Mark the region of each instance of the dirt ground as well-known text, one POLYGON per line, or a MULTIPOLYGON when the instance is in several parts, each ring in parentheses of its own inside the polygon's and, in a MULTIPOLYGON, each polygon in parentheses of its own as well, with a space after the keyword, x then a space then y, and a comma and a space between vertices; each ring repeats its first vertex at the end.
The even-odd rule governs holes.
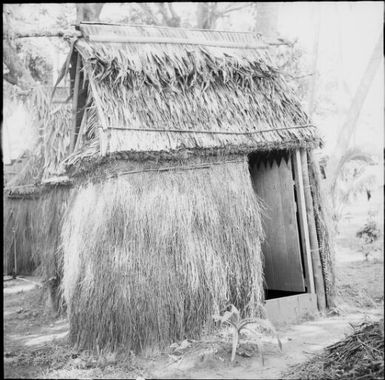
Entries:
POLYGON ((359 242, 354 233, 364 224, 369 206, 376 207, 362 199, 350 207, 348 216, 341 223, 341 232, 336 242, 336 278, 338 295, 337 300, 338 308, 330 315, 296 325, 278 329, 282 347, 282 352, 273 338, 266 337, 263 341, 264 364, 262 363, 260 354, 245 337, 241 338, 241 344, 234 362, 230 363, 231 347, 231 335, 229 331, 223 330, 197 341, 185 341, 163 352, 147 352, 136 357, 131 351, 115 354, 104 353, 94 354, 76 351, 67 344, 68 322, 65 318, 58 317, 46 311, 46 302, 38 285, 40 279, 31 277, 4 282, 4 378, 212 378, 252 378, 256 379, 279 378, 290 366, 306 361, 310 354, 320 352, 324 347, 340 340, 351 331, 350 323, 356 323, 366 318, 377 320, 383 317, 384 285, 382 238, 374 246, 368 261, 364 261, 359 242))

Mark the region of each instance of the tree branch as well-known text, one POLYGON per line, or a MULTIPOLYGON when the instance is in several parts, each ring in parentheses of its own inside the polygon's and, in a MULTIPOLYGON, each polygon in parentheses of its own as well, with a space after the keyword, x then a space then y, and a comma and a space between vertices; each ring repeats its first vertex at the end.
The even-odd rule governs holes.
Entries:
POLYGON ((165 7, 165 3, 163 2, 159 3, 158 4, 159 11, 161 14, 164 22, 166 25, 169 18, 167 14, 166 8, 165 7))
POLYGON ((180 16, 178 16, 173 8, 171 3, 167 3, 171 16, 167 13, 166 3, 162 2, 163 3, 158 3, 159 12, 161 13, 163 20, 163 24, 173 27, 177 27, 180 26, 180 20, 181 20, 180 16))
POLYGON ((10 39, 8 38, 14 39, 27 38, 48 37, 75 37, 80 35, 81 33, 77 31, 73 30, 59 30, 57 31, 34 31, 21 33, 17 32, 12 34, 13 35, 7 34, 3 34, 3 40, 10 39))
POLYGON ((149 3, 139 3, 140 8, 145 12, 147 16, 151 18, 153 22, 157 25, 159 24, 159 20, 156 18, 148 4, 149 3))
POLYGON ((173 3, 169 3, 171 2, 167 3, 168 7, 173 18, 180 18, 175 11, 174 6, 173 8, 173 3))
POLYGON ((241 5, 235 6, 231 5, 226 8, 222 11, 221 12, 217 12, 217 15, 220 17, 232 12, 243 9, 251 5, 250 4, 249 2, 245 2, 241 5))
POLYGON ((313 76, 315 73, 314 72, 301 75, 296 76, 291 74, 287 72, 283 72, 281 73, 288 76, 292 79, 301 79, 306 77, 313 76))

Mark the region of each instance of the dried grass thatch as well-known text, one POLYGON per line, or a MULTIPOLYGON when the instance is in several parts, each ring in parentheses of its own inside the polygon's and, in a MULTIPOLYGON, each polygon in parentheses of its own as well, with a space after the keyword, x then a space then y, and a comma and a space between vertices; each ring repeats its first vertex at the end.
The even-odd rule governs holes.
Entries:
POLYGON ((45 177, 64 171, 60 166, 61 161, 69 154, 71 118, 72 114, 71 109, 71 103, 66 103, 56 104, 51 102, 51 94, 49 89, 37 87, 32 92, 27 102, 29 108, 39 131, 40 137, 39 145, 36 149, 41 151, 40 155, 42 155, 44 162, 42 169, 45 177))
POLYGON ((64 168, 61 164, 64 158, 68 156, 69 152, 69 148, 71 117, 71 105, 68 103, 55 104, 50 102, 50 94, 49 89, 42 87, 34 87, 25 102, 31 118, 33 127, 37 130, 39 137, 36 145, 28 155, 30 157, 21 171, 7 183, 7 187, 11 188, 16 186, 30 184, 39 184, 43 179, 63 172, 64 168))
POLYGON ((43 280, 47 280, 53 277, 61 278, 61 267, 60 260, 62 259, 60 237, 60 232, 62 227, 64 211, 66 210, 68 198, 70 194, 70 189, 62 187, 30 198, 10 198, 4 195, 4 237, 3 254, 4 270, 8 273, 14 272, 14 256, 16 253, 17 267, 17 274, 29 274, 34 273, 41 276, 43 280))
POLYGON ((36 208, 36 201, 31 199, 21 200, 14 200, 10 199, 5 195, 3 198, 3 269, 4 274, 11 274, 15 272, 15 255, 16 257, 16 272, 24 274, 30 274, 38 267, 38 258, 33 252, 30 240, 32 225, 30 221, 30 211, 36 208))
POLYGON ((122 151, 177 151, 181 149, 205 149, 229 147, 253 150, 277 143, 280 148, 287 148, 287 144, 314 146, 320 143, 316 129, 309 125, 310 121, 292 90, 270 60, 268 53, 252 46, 257 40, 252 33, 231 33, 149 27, 106 25, 86 23, 79 25, 83 35, 76 43, 74 53, 79 52, 82 58, 84 78, 90 95, 91 113, 85 117, 97 116, 99 124, 105 131, 96 134, 96 139, 106 146, 105 154, 122 151), (115 42, 116 37, 135 39, 130 42, 115 42), (139 42, 142 37, 154 38, 154 42, 139 42), (157 42, 159 37, 168 38, 168 42, 157 42), (195 38, 200 38, 201 43, 188 43, 195 38), (231 41, 231 46, 222 46, 231 41), (95 39, 105 39, 96 43, 95 39))
POLYGON ((7 188, 12 188, 17 186, 21 186, 29 184, 34 185, 40 183, 43 177, 44 171, 44 158, 41 149, 36 149, 29 157, 20 171, 14 177, 9 180, 7 184, 7 188))
POLYGON ((93 349, 97 347, 115 349, 122 345, 127 349, 139 350, 150 345, 164 345, 181 338, 198 336, 213 313, 229 301, 236 305, 244 315, 254 315, 263 297, 262 259, 260 246, 262 235, 259 203, 251 186, 247 163, 222 165, 208 169, 159 173, 142 173, 80 188, 74 199, 63 226, 64 268, 63 289, 69 312, 70 328, 70 341, 82 348, 93 349))
POLYGON ((294 379, 330 380, 339 379, 344 380, 350 379, 371 380, 384 378, 384 322, 383 319, 377 322, 369 321, 353 326, 353 332, 344 339, 326 348, 323 353, 314 357, 305 363, 294 367, 286 374, 285 378, 294 379))

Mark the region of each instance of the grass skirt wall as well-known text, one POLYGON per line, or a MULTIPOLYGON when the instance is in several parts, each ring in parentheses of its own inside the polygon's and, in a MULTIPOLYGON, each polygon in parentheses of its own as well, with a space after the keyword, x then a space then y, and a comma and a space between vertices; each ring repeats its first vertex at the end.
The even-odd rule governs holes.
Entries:
POLYGON ((31 229, 30 216, 37 207, 37 201, 32 199, 11 199, 3 195, 3 239, 3 274, 12 274, 15 270, 15 256, 16 258, 16 269, 18 273, 25 274, 32 274, 37 267, 39 262, 38 256, 34 254, 31 244, 31 229))
POLYGON ((64 276, 62 284, 70 322, 70 341, 81 348, 92 349, 97 347, 115 349, 122 345, 127 349, 140 350, 149 345, 162 346, 178 339, 198 336, 211 316, 228 302, 232 302, 246 315, 254 314, 263 300, 263 287, 261 245, 262 231, 260 217, 260 207, 250 181, 247 163, 222 165, 202 170, 134 174, 98 184, 90 184, 79 189, 73 200, 66 216, 62 234, 64 253, 64 276))
POLYGON ((35 274, 41 276, 44 281, 55 277, 58 284, 62 276, 62 258, 63 258, 60 233, 62 228, 64 211, 66 210, 69 198, 72 190, 65 187, 58 187, 36 196, 35 198, 13 198, 3 197, 4 203, 4 235, 3 256, 4 272, 10 275, 14 270, 14 256, 16 250, 17 270, 17 274, 35 274))

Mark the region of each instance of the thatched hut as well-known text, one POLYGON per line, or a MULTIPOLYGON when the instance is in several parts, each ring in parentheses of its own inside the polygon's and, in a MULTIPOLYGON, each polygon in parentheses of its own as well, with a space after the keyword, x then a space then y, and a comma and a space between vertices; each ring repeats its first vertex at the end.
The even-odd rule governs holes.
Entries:
MULTIPOLYGON (((320 146, 321 139, 295 95, 269 57, 269 46, 251 33, 241 33, 157 27, 80 23, 81 36, 74 43, 67 61, 70 74, 73 103, 68 155, 57 165, 65 171, 53 180, 47 177, 37 190, 23 189, 23 195, 42 192, 52 200, 60 190, 62 197, 54 233, 45 226, 46 234, 59 236, 50 252, 68 308, 71 342, 85 348, 126 346, 137 350, 151 344, 166 344, 178 339, 199 335, 215 313, 229 303, 236 305, 244 316, 258 314, 259 307, 267 298, 269 317, 279 320, 279 313, 291 314, 281 306, 302 311, 330 306, 333 295, 333 269, 330 244, 321 198, 317 165, 312 159, 311 150, 320 146)), ((14 187, 9 194, 15 196, 21 192, 14 187)))

